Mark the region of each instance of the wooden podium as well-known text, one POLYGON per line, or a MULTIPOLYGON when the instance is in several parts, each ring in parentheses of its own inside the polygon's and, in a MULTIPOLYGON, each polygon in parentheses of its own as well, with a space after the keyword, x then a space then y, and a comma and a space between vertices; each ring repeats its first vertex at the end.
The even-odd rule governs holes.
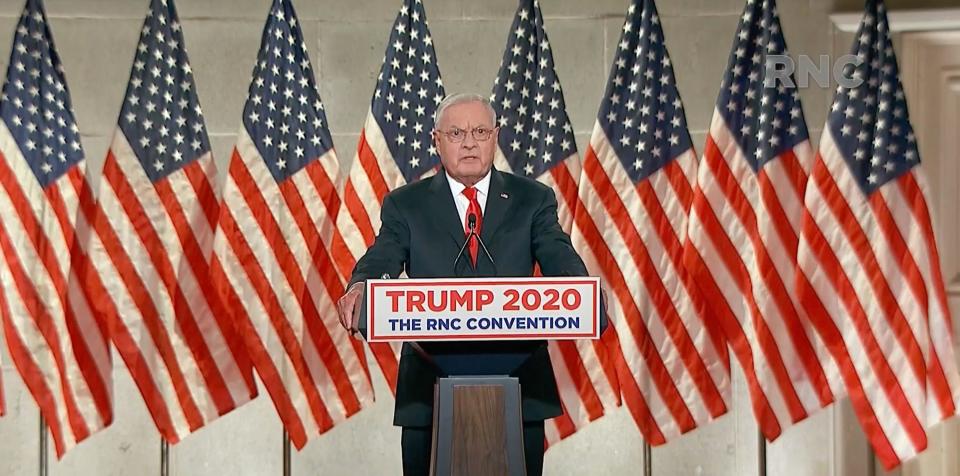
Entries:
POLYGON ((522 420, 520 402, 520 386, 517 378, 505 376, 456 376, 439 378, 435 387, 433 433, 433 444, 430 474, 436 476, 526 476, 522 430, 522 420))
POLYGON ((368 280, 362 302, 360 331, 369 342, 405 342, 436 369, 438 377, 434 386, 433 431, 430 476, 526 476, 520 382, 518 378, 510 376, 530 355, 507 352, 498 345, 493 352, 480 355, 438 351, 433 342, 456 345, 473 341, 490 342, 598 339, 603 325, 599 279, 590 277, 534 278, 469 278, 368 280))

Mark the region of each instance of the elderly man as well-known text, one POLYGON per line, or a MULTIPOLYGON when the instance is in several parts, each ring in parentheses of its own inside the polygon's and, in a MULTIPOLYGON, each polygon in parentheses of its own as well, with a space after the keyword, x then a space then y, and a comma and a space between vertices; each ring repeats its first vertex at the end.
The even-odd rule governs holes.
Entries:
MULTIPOLYGON (((501 172, 492 168, 497 142, 498 129, 494 110, 486 98, 479 95, 460 94, 447 97, 437 108, 433 140, 441 158, 442 170, 433 177, 398 188, 386 196, 382 206, 381 229, 374 243, 356 265, 347 291, 337 304, 342 325, 356 333, 363 282, 367 279, 405 274, 417 278, 500 276, 524 277, 533 275, 535 263, 546 276, 587 276, 587 270, 558 221, 555 191, 530 179, 501 172), (486 246, 485 251, 473 236, 458 260, 458 255, 472 226, 486 246)), ((423 343, 426 352, 462 356, 465 362, 498 358, 517 363, 511 374, 520 380, 527 475, 542 474, 544 420, 561 414, 561 407, 547 349, 544 341, 476 343, 423 343)), ((433 389, 439 371, 409 345, 404 344, 399 367, 394 424, 402 427, 402 454, 404 475, 427 474, 430 462, 433 389)))

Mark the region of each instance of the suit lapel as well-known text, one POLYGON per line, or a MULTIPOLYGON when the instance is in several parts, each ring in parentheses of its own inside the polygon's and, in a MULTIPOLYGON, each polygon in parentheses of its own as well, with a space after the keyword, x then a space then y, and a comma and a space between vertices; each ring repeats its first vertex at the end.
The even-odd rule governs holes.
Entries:
POLYGON ((434 196, 433 205, 439 229, 449 234, 458 248, 463 244, 465 239, 464 226, 459 220, 459 215, 448 183, 446 173, 441 169, 440 173, 435 174, 430 185, 430 189, 434 196))
MULTIPOLYGON (((434 198, 430 205, 433 209, 433 216, 436 217, 438 230, 449 234, 458 250, 465 242, 464 224, 460 222, 458 212, 449 185, 445 171, 441 171, 431 178, 430 189, 434 198)), ((499 227, 512 210, 511 205, 511 191, 507 189, 502 172, 492 168, 490 185, 482 223, 481 237, 485 243, 489 243, 499 227)), ((472 263, 467 258, 468 268, 473 269, 472 263)))
POLYGON ((510 210, 510 205, 512 201, 510 197, 510 191, 506 190, 505 181, 503 177, 503 172, 493 169, 491 175, 491 181, 486 204, 481 233, 481 238, 488 244, 510 210))

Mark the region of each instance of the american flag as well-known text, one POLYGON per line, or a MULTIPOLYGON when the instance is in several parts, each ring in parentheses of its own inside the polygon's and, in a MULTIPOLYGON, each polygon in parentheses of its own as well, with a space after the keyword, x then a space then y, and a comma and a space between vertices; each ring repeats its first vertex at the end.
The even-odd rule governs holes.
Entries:
POLYGON ((110 322, 111 338, 132 375, 161 435, 172 444, 256 396, 251 367, 240 339, 217 297, 210 281, 209 261, 218 206, 213 186, 216 171, 179 20, 172 0, 152 0, 142 29, 117 126, 104 165, 98 196, 98 207, 89 247, 94 270, 103 282, 106 293, 97 297, 96 308, 110 322))
MULTIPOLYGON (((404 0, 393 26, 379 76, 351 169, 343 190, 342 208, 337 218, 338 235, 335 240, 334 254, 340 275, 347 281, 357 261, 373 242, 380 225, 380 205, 389 191, 435 173, 439 165, 439 158, 431 140, 435 110, 444 97, 444 91, 424 8, 420 0, 404 0)), ((369 345, 390 388, 395 392, 400 346, 380 343, 369 345)))
MULTIPOLYGON (((535 179, 556 190, 560 222, 566 232, 570 232, 577 201, 577 182, 582 171, 572 127, 568 118, 561 86, 555 71, 552 51, 544 27, 539 3, 533 0, 521 0, 512 25, 491 100, 498 115, 499 141, 495 164, 498 169, 535 179)), ((554 443, 568 436, 604 414, 605 409, 619 406, 620 402, 616 371, 601 340, 574 342, 550 342, 549 350, 564 411, 563 415, 547 422, 546 433, 548 443, 554 443)))
POLYGON ((348 335, 337 320, 334 302, 343 292, 343 284, 329 252, 340 202, 337 191, 340 169, 298 19, 290 0, 273 0, 266 24, 223 194, 212 263, 213 281, 234 319, 253 362, 296 448, 303 448, 309 436, 326 431, 372 402, 372 390, 362 344, 348 335))
POLYGON ((707 314, 706 303, 683 264, 683 244, 698 166, 654 0, 634 0, 628 10, 604 97, 583 166, 584 170, 579 186, 580 205, 575 218, 574 244, 586 259, 590 271, 601 275, 615 298, 608 304, 614 329, 606 331, 619 339, 612 348, 624 399, 646 441, 657 446, 726 413, 730 382, 725 342, 707 314))
POLYGON ((791 287, 796 273, 796 254, 804 190, 813 155, 798 94, 782 83, 767 86, 767 63, 772 55, 785 55, 787 50, 774 0, 748 0, 742 16, 717 101, 698 175, 690 219, 685 261, 708 302, 743 370, 760 430, 769 439, 775 439, 785 428, 832 402, 839 383, 832 363, 801 312, 791 287))
POLYGON ((910 123, 883 1, 869 1, 851 52, 861 63, 847 66, 844 76, 854 83, 838 86, 806 192, 798 258, 800 269, 796 287, 802 304, 839 365, 858 418, 881 463, 889 470, 927 447, 927 428, 956 414, 960 385, 953 348, 953 333, 928 204, 930 195, 920 165, 915 135, 910 123))
POLYGON ((89 264, 86 252, 82 247, 95 204, 85 177, 86 164, 65 79, 41 0, 28 0, 18 23, 0 104, 0 283, 0 308, 7 345, 13 360, 49 428, 58 456, 112 422, 112 369, 106 325, 90 310, 90 298, 104 292, 96 278, 82 285, 81 270, 89 264))

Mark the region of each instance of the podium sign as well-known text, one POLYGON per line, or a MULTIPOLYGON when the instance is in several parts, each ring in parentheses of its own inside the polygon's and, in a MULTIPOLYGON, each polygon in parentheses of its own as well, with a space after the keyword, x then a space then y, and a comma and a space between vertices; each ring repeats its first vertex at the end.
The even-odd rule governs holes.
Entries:
POLYGON ((538 277, 534 278, 465 278, 368 280, 366 292, 367 340, 371 342, 412 341, 543 340, 598 339, 600 330, 600 294, 599 277, 538 277))

